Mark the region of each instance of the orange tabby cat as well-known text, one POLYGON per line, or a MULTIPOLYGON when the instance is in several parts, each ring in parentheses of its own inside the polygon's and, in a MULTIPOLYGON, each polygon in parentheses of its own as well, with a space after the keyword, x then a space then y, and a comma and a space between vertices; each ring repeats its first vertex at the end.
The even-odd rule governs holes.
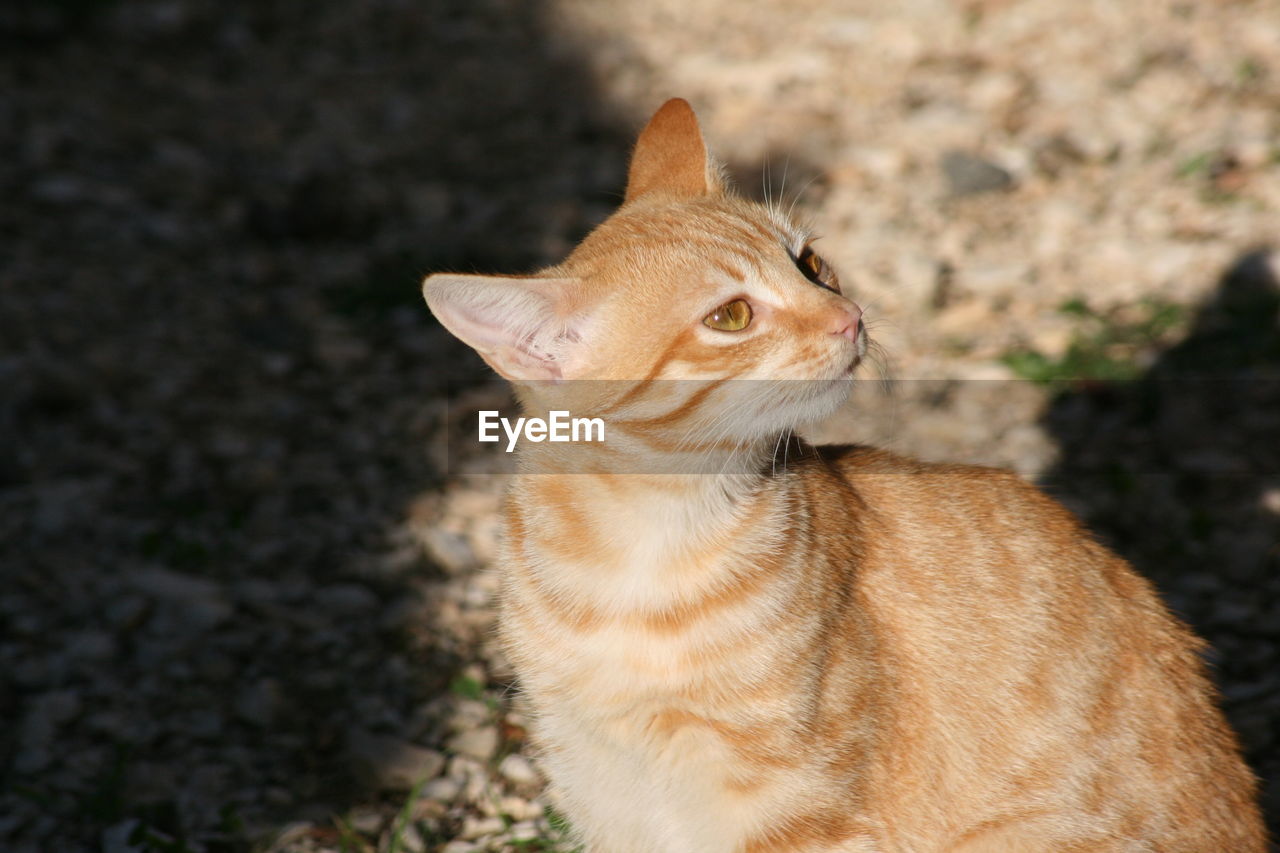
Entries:
POLYGON ((506 508, 500 631, 529 705, 540 762, 587 849, 601 853, 686 853, 792 851, 1262 851, 1265 843, 1249 774, 1196 655, 1202 644, 1163 609, 1148 583, 1091 538, 1061 506, 1009 473, 973 467, 925 464, 867 448, 813 450, 793 445, 784 465, 777 449, 785 431, 835 411, 867 344, 859 312, 797 226, 780 213, 728 193, 687 103, 674 99, 658 110, 636 145, 624 204, 561 264, 529 278, 432 275, 423 287, 434 315, 515 385, 527 415, 559 410, 601 416, 611 432, 602 444, 525 443, 506 508))

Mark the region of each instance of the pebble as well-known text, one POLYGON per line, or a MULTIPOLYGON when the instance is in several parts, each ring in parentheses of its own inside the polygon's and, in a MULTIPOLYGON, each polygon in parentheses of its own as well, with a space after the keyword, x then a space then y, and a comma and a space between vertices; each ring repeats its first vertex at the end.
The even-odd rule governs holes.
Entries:
POLYGON ((373 836, 380 832, 385 822, 384 816, 378 809, 366 806, 353 808, 348 814, 347 821, 352 828, 365 835, 373 836))
POLYGON ((499 813, 517 821, 524 821, 535 820, 543 815, 544 809, 538 802, 524 799, 519 797, 504 797, 499 800, 498 807, 499 813))
POLYGON ((488 761, 496 751, 499 743, 499 735, 496 727, 489 725, 462 731, 449 740, 447 747, 448 751, 473 758, 482 761, 488 761))
POLYGON ((401 827, 399 836, 400 842, 400 849, 406 853, 423 853, 427 848, 426 843, 416 826, 409 824, 401 827))
POLYGON ((1270 488, 1263 491, 1260 501, 1263 508, 1272 514, 1280 516, 1280 488, 1270 488))
POLYGON ((456 839, 447 843, 440 849, 440 853, 473 853, 481 848, 479 846, 468 841, 456 839))
POLYGON ((539 775, 530 762, 523 756, 517 753, 512 753, 504 758, 500 764, 498 770, 499 774, 507 781, 518 786, 531 786, 540 781, 539 775))
POLYGON ((958 197, 1005 190, 1013 187, 1014 179, 1010 173, 993 162, 968 152, 953 149, 944 153, 940 161, 941 168, 947 180, 950 193, 958 197))
POLYGON ((474 840, 486 836, 503 832, 506 827, 505 821, 498 817, 468 817, 464 819, 460 837, 466 840, 474 840))
POLYGON ((425 784, 421 790, 421 794, 423 798, 443 803, 452 803, 461 792, 462 784, 457 780, 447 776, 443 776, 431 780, 425 784))
POLYGON ((358 773, 369 782, 381 790, 407 790, 424 779, 435 777, 445 767, 445 758, 441 753, 422 747, 399 738, 357 731, 348 737, 348 749, 351 761, 358 773))
POLYGON ((466 537, 461 534, 433 527, 422 532, 422 539, 431 561, 452 574, 459 574, 476 566, 477 562, 476 556, 466 537))
MULTIPOLYGON (((469 729, 477 728, 486 724, 492 715, 490 708, 484 701, 469 699, 456 699, 453 704, 453 711, 449 719, 449 728, 454 731, 463 731, 469 729)), ((484 684, 484 676, 469 670, 461 673, 461 678, 473 683, 484 684)))

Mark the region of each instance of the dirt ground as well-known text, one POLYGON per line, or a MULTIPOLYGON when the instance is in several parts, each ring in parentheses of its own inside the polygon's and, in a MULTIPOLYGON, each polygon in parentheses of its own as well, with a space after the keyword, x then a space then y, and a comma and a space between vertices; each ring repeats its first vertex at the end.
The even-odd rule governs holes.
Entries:
POLYGON ((1280 254, 1280 1, 1110 3, 1069 0, 735 0, 355 0, 218 3, 208 0, 18 0, 0 9, 0 712, 0 848, 28 852, 568 850, 563 826, 527 760, 507 669, 488 641, 499 477, 463 476, 470 461, 441 443, 459 406, 498 397, 481 362, 434 324, 419 297, 421 276, 436 270, 523 272, 557 260, 618 203, 633 133, 667 96, 687 97, 744 193, 792 202, 824 235, 819 244, 866 312, 891 385, 868 381, 818 438, 870 441, 927 457, 1002 464, 1047 487, 1159 586, 1168 603, 1212 643, 1211 662, 1276 826, 1280 818, 1280 254))

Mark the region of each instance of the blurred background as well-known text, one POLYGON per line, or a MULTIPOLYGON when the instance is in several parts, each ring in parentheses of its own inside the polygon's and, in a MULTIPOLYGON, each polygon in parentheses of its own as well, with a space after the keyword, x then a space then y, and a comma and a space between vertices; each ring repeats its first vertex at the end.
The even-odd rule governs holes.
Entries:
POLYGON ((1159 585, 1169 604, 1214 644, 1209 657, 1275 822, 1280 806, 1280 284, 1280 4, 1274 0, 1110 2, 983 0, 708 0, 260 0, 9 0, 0 11, 0 849, 18 852, 569 850, 523 747, 523 720, 508 700, 509 672, 488 641, 499 478, 463 478, 439 445, 452 396, 494 395, 482 364, 436 325, 419 299, 419 280, 431 270, 522 272, 556 261, 619 203, 633 134, 666 97, 685 96, 746 194, 779 198, 809 219, 884 350, 891 390, 869 382, 823 436, 868 440, 924 456, 1008 465, 1058 495, 1159 585))

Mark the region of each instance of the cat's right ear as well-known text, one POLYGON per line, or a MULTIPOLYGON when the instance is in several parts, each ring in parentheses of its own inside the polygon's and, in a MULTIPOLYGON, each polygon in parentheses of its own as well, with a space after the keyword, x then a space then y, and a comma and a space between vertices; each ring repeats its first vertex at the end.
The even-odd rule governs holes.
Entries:
POLYGON ((494 370, 510 381, 560 380, 572 378, 580 360, 583 319, 566 311, 569 294, 579 282, 570 278, 510 277, 449 274, 437 274, 427 277, 423 284, 423 294, 433 314, 454 335, 477 351, 494 370))
POLYGON ((665 103, 654 115, 639 136, 631 160, 624 203, 654 193, 661 193, 674 198, 691 198, 714 193, 720 189, 719 170, 709 156, 694 112, 688 102, 680 98, 673 98, 665 103))

